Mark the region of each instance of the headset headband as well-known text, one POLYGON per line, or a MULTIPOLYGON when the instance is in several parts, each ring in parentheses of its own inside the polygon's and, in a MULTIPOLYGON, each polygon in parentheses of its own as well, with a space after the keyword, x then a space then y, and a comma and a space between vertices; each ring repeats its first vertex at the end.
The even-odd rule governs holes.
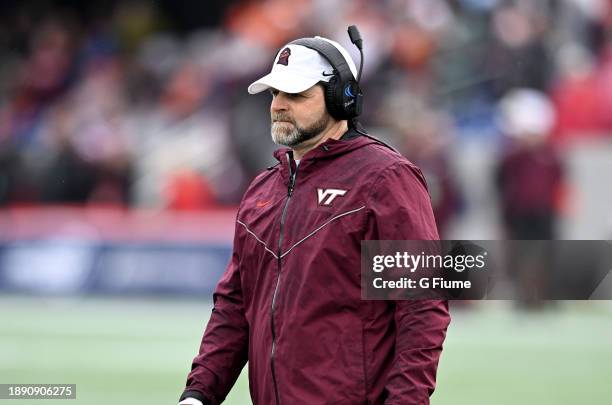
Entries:
POLYGON ((339 50, 333 45, 325 40, 314 38, 301 38, 291 42, 290 45, 300 45, 316 51, 324 57, 331 65, 338 74, 342 83, 346 83, 350 81, 356 81, 345 58, 339 50))

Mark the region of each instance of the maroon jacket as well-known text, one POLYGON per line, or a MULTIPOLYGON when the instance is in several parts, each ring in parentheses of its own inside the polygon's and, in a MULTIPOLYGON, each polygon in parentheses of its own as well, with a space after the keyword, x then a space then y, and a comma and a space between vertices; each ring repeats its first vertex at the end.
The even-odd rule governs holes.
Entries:
POLYGON ((275 154, 280 163, 258 176, 247 190, 238 211, 232 259, 214 294, 214 308, 182 397, 195 397, 214 404, 222 403, 248 359, 251 398, 254 405, 427 404, 435 386, 436 370, 450 316, 445 301, 361 301, 360 274, 360 241, 367 240, 438 239, 437 232, 425 181, 419 169, 388 147, 368 137, 359 136, 350 140, 329 140, 306 154, 297 168, 288 149, 277 150, 275 154))

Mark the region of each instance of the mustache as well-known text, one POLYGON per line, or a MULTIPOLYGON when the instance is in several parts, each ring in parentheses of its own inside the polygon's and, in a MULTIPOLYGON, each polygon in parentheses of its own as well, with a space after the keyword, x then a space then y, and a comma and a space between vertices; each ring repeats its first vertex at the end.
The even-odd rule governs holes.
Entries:
POLYGON ((295 124, 294 120, 288 115, 283 113, 274 113, 273 115, 272 113, 271 119, 272 123, 280 121, 284 121, 289 122, 295 124))

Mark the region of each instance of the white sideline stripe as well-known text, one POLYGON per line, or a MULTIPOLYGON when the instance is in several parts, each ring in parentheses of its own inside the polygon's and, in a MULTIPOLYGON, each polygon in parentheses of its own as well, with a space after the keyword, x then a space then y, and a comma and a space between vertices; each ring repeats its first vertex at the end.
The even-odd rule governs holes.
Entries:
POLYGON ((243 226, 248 233, 249 233, 259 242, 264 245, 265 250, 272 254, 277 260, 278 258, 278 257, 272 250, 268 248, 266 243, 259 238, 256 234, 249 229, 247 225, 239 220, 236 221, 243 226))
POLYGON ((317 228, 309 234, 296 243, 283 254, 281 255, 281 259, 282 258, 288 254, 294 248, 312 236, 321 229, 333 221, 344 216, 357 212, 365 208, 365 206, 362 206, 362 207, 336 215, 317 228))

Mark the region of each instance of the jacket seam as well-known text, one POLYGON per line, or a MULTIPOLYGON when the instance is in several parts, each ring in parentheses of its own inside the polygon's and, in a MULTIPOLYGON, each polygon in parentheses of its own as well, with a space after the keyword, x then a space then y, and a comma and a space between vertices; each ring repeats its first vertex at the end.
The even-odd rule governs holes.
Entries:
MULTIPOLYGON (((365 199, 366 203, 368 203, 371 199, 372 194, 373 194, 378 187, 381 182, 382 182, 382 177, 386 175, 387 171, 391 170, 394 166, 399 165, 403 162, 400 161, 396 161, 383 168, 378 175, 374 181, 373 180, 372 186, 365 199)), ((370 213, 372 210, 370 207, 368 210, 370 213)), ((371 208, 371 203, 370 206, 371 208)))
POLYGON ((276 253, 269 248, 267 244, 254 233, 243 221, 237 220, 237 223, 243 226, 247 232, 253 236, 257 241, 263 245, 265 250, 272 254, 274 258, 279 259, 285 257, 289 253, 296 247, 314 235, 323 228, 328 225, 332 222, 338 219, 343 217, 360 211, 367 207, 365 205, 361 206, 361 207, 341 213, 331 218, 294 244, 285 252, 279 257, 276 253))
POLYGON ((362 364, 364 376, 364 385, 365 391, 366 403, 369 404, 369 400, 367 399, 369 391, 370 391, 368 374, 367 369, 367 359, 366 342, 365 331, 364 326, 361 320, 361 332, 362 354, 362 364))
POLYGON ((370 199, 372 195, 379 185, 379 184, 382 180, 382 177, 389 171, 396 166, 400 166, 403 162, 399 161, 396 161, 387 166, 383 169, 382 169, 380 173, 374 181, 370 190, 366 198, 366 201, 370 201, 370 199))
POLYGON ((277 260, 279 258, 277 254, 269 248, 268 247, 266 243, 257 236, 254 232, 250 230, 246 224, 239 220, 237 220, 237 224, 238 223, 244 227, 246 231, 250 234, 259 242, 264 246, 265 250, 272 254, 277 260))
POLYGON ((350 210, 345 212, 337 215, 328 220, 303 238, 290 247, 287 251, 280 256, 280 259, 284 257, 300 244, 302 243, 318 232, 320 230, 335 220, 350 214, 355 213, 360 211, 367 207, 364 205, 360 207, 352 210, 350 210))

